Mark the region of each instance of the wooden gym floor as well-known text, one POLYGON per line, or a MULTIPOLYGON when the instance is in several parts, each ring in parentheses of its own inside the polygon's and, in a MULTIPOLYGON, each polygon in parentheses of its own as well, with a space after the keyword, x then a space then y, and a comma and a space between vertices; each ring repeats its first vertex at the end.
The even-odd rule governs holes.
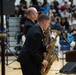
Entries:
MULTIPOLYGON (((19 63, 16 61, 12 63, 11 62, 17 58, 13 56, 9 56, 8 59, 9 60, 8 63, 9 65, 7 65, 9 66, 5 65, 5 75, 22 75, 22 74, 19 63), (9 64, 10 62, 11 64, 9 64)), ((58 55, 59 57, 59 61, 55 61, 51 67, 51 69, 50 69, 48 74, 46 75, 76 75, 76 74, 67 74, 59 73, 59 70, 67 63, 64 58, 64 60, 61 59, 66 57, 64 56, 66 55, 61 56, 63 55, 58 55)), ((1 75, 1 61, 0 63, 0 75, 1 75)), ((4 59, 6 60, 6 58, 4 59)), ((6 62, 6 63, 7 63, 8 62, 6 62)))

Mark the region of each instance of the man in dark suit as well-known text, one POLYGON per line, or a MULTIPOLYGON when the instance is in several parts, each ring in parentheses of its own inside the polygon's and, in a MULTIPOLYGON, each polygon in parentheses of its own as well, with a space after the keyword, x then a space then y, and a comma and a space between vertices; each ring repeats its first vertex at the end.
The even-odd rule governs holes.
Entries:
MULTIPOLYGON (((37 21, 38 15, 38 10, 37 12, 36 8, 32 7, 29 7, 26 12, 26 14, 25 12, 26 18, 24 18, 24 22, 22 18, 21 23, 21 30, 20 28, 21 32, 21 34, 20 32, 17 39, 17 43, 20 43, 20 39, 22 38, 23 34, 26 35, 26 34, 29 30, 30 28, 36 24, 35 21, 36 19, 37 21)), ((24 43, 25 40, 22 39, 23 43, 24 43)))
POLYGON ((47 68, 48 62, 47 60, 44 60, 43 53, 47 51, 46 48, 47 47, 43 45, 43 42, 44 36, 43 32, 46 31, 50 24, 50 20, 48 16, 44 14, 40 14, 42 15, 39 15, 38 20, 38 24, 34 26, 27 32, 26 36, 26 40, 21 51, 17 60, 19 61, 17 62, 20 62, 21 67, 23 75, 41 75, 40 69, 41 71, 41 67, 43 64, 45 68, 46 66, 47 68))
POLYGON ((37 8, 31 7, 30 6, 27 10, 26 15, 26 19, 24 25, 24 32, 25 36, 26 34, 32 26, 34 26, 36 24, 35 20, 36 21, 38 17, 38 11, 35 9, 37 8))

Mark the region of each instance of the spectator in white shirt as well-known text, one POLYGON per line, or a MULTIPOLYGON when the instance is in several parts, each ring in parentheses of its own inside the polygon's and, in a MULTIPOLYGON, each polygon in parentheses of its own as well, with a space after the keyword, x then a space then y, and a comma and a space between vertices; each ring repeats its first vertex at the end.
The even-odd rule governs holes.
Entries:
POLYGON ((60 52, 60 46, 61 48, 59 41, 60 41, 60 37, 58 35, 55 45, 58 49, 58 55, 60 52))
POLYGON ((71 21, 70 19, 69 21, 69 25, 76 25, 76 21, 75 17, 72 17, 71 21))
POLYGON ((67 12, 67 9, 65 9, 61 12, 60 13, 61 17, 63 18, 67 18, 71 15, 67 12))

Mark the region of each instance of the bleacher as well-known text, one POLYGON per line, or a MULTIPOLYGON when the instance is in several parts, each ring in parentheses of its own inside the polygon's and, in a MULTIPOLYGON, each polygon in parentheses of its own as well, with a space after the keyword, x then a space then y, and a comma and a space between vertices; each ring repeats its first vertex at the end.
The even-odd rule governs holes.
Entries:
POLYGON ((19 23, 19 17, 9 17, 9 19, 8 19, 8 31, 7 31, 7 34, 10 35, 7 37, 8 38, 9 49, 7 48, 8 51, 8 54, 12 54, 10 51, 11 50, 13 53, 16 53, 16 50, 14 49, 16 45, 17 46, 16 42, 17 43, 17 39, 16 40, 17 32, 19 32, 20 31, 20 23, 19 23), (9 49, 11 49, 9 50, 9 49))

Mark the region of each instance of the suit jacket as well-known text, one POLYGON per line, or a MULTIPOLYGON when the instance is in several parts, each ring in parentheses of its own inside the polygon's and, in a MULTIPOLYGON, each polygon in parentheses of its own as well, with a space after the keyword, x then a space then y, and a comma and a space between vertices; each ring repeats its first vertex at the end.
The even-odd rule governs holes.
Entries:
POLYGON ((30 29, 26 35, 26 40, 20 53, 18 59, 19 62, 25 64, 29 65, 31 62, 32 66, 33 64, 38 65, 36 64, 41 65, 42 62, 44 58, 43 59, 43 54, 46 50, 46 46, 43 45, 44 34, 43 33, 42 29, 37 25, 34 26, 30 29))
POLYGON ((27 18, 26 19, 24 25, 24 32, 25 36, 26 34, 29 30, 31 27, 35 25, 35 24, 36 23, 31 20, 27 18))

